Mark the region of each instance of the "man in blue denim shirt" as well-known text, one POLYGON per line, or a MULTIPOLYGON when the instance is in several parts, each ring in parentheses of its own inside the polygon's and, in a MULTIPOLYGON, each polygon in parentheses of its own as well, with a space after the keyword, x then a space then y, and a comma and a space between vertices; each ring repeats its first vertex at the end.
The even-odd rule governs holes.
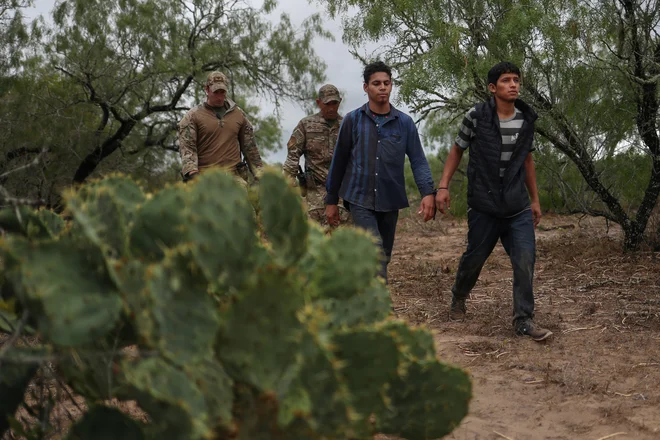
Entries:
POLYGON ((381 61, 368 64, 364 70, 364 89, 369 99, 368 103, 346 115, 341 126, 326 185, 326 217, 329 225, 339 225, 338 199, 342 198, 353 216, 354 224, 371 232, 378 240, 383 257, 380 275, 387 281, 387 266, 391 258, 399 210, 409 206, 405 189, 404 172, 405 155, 409 157, 414 177, 422 198, 418 213, 427 221, 435 216, 434 185, 430 169, 423 150, 416 127, 411 117, 399 111, 390 104, 389 99, 392 89, 391 68, 381 61))

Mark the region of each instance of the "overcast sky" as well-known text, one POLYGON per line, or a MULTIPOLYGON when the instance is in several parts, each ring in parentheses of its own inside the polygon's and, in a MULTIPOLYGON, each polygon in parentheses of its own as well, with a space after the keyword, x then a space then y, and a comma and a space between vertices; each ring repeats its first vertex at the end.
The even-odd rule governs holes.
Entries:
MULTIPOLYGON (((293 24, 297 26, 306 18, 317 12, 321 12, 326 20, 326 29, 335 35, 335 42, 317 39, 315 43, 315 50, 324 60, 327 65, 326 77, 328 83, 335 84, 342 94, 343 100, 340 109, 340 113, 344 114, 362 105, 367 99, 362 87, 362 79, 361 75, 363 66, 349 53, 348 48, 342 41, 341 34, 341 24, 339 20, 332 20, 325 14, 323 9, 314 1, 302 0, 279 0, 278 8, 270 15, 277 20, 283 11, 289 15, 293 24)), ((285 144, 300 119, 306 115, 304 110, 296 103, 285 102, 281 109, 281 123, 283 132, 282 147, 278 152, 264 155, 267 162, 283 162, 286 157, 286 151, 285 144)), ((48 17, 56 0, 34 0, 35 6, 25 12, 25 16, 32 18, 41 15, 48 17)), ((274 104, 264 101, 260 103, 263 113, 269 113, 274 111, 274 104)), ((262 4, 261 0, 248 0, 249 4, 258 5, 262 4)), ((406 106, 398 106, 402 110, 407 111, 406 106)), ((369 51, 374 46, 365 48, 369 51)))

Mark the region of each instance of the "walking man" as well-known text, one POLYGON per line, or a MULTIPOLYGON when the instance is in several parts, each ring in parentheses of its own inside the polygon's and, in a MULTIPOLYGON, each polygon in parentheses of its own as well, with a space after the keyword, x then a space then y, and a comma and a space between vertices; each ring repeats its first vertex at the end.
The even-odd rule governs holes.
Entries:
POLYGON ((206 102, 194 107, 186 113, 178 125, 179 149, 182 162, 182 174, 184 182, 190 180, 204 170, 214 167, 222 167, 235 174, 239 181, 247 182, 248 170, 256 177, 263 164, 255 142, 253 127, 242 110, 226 96, 230 86, 227 78, 222 72, 214 71, 208 75, 204 90, 207 96, 206 102), (243 154, 245 161, 240 158, 243 154))
POLYGON ((329 225, 338 225, 340 221, 338 204, 340 196, 351 213, 354 224, 371 232, 378 240, 383 256, 380 273, 387 283, 387 266, 391 258, 399 210, 409 206, 405 188, 404 175, 405 155, 409 157, 415 180, 422 199, 418 213, 423 216, 424 221, 430 220, 435 215, 434 196, 434 186, 429 166, 425 156, 415 124, 410 116, 394 108, 389 100, 392 89, 391 68, 379 60, 366 66, 363 73, 363 88, 368 96, 368 103, 346 115, 341 126, 326 186, 326 217, 329 225))
MULTIPOLYGON (((337 112, 342 99, 337 88, 331 84, 326 84, 319 89, 316 101, 319 110, 316 114, 303 118, 295 128, 287 145, 287 158, 283 166, 283 171, 295 182, 300 186, 307 203, 309 217, 324 225, 326 224, 325 211, 326 182, 340 127, 343 117, 337 112), (303 172, 299 162, 302 155, 305 160, 305 171, 303 172)), ((339 206, 341 222, 346 223, 349 217, 348 212, 344 207, 339 206)))
POLYGON ((488 87, 493 96, 488 101, 477 104, 465 116, 454 144, 447 158, 436 197, 437 208, 443 213, 450 208, 449 184, 465 150, 470 149, 467 174, 468 178, 468 240, 467 249, 461 258, 452 292, 450 320, 464 320, 466 312, 466 299, 474 286, 485 262, 500 239, 513 265, 513 323, 516 334, 529 336, 539 342, 551 336, 552 332, 537 325, 533 322, 534 308, 533 280, 536 250, 534 229, 542 218, 536 182, 535 166, 531 152, 535 149, 533 144, 534 126, 537 116, 533 109, 518 98, 520 87, 520 69, 511 63, 503 62, 494 66, 488 73, 488 87))

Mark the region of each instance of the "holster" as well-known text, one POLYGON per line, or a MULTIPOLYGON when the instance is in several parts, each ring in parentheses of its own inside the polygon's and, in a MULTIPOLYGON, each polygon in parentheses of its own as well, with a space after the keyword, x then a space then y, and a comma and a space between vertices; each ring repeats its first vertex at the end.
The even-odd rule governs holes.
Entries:
POLYGON ((304 197, 306 197, 308 186, 308 181, 306 173, 302 170, 302 166, 298 165, 298 172, 295 177, 297 181, 300 188, 301 194, 304 197))
POLYGON ((234 171, 236 175, 242 178, 247 182, 248 182, 249 176, 249 171, 248 164, 244 161, 242 161, 237 164, 234 171))

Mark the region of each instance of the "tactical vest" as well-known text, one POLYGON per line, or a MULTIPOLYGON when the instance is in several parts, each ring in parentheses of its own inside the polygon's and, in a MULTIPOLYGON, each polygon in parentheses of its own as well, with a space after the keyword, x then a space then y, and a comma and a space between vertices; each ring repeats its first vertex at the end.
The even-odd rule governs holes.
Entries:
POLYGON ((517 214, 530 206, 529 197, 525 183, 526 172, 524 162, 529 152, 533 142, 534 124, 538 117, 532 108, 519 99, 515 101, 515 106, 523 112, 524 121, 517 138, 511 159, 505 171, 503 178, 500 178, 500 161, 502 141, 494 98, 476 105, 473 117, 476 121, 475 137, 471 140, 467 173, 468 177, 468 207, 495 217, 507 217, 517 214))

